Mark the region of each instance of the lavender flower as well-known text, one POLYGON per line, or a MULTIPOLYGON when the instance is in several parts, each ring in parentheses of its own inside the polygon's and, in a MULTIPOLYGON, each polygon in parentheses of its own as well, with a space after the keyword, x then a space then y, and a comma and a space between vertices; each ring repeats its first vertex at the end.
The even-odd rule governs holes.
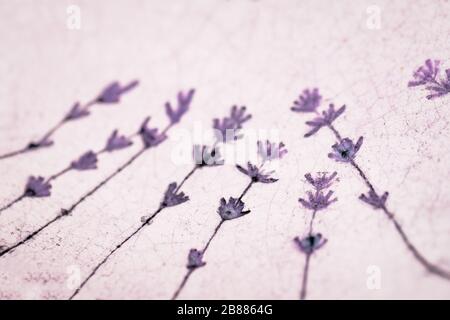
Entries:
POLYGON ((46 180, 42 177, 37 177, 31 176, 28 180, 25 189, 24 195, 28 197, 47 197, 51 195, 51 189, 52 187, 50 183, 45 181, 46 180))
POLYGON ((201 145, 194 145, 193 150, 193 156, 195 164, 200 167, 209 166, 216 166, 223 165, 224 161, 221 156, 220 151, 218 148, 213 149, 207 146, 201 145))
POLYGON ((186 95, 182 92, 179 92, 177 97, 178 101, 177 109, 175 111, 171 106, 170 102, 167 102, 165 106, 166 108, 166 113, 168 116, 170 120, 171 124, 173 124, 178 123, 183 115, 188 111, 190 103, 191 103, 195 90, 191 88, 186 95))
POLYGON ((217 119, 213 119, 213 127, 215 130, 216 137, 218 141, 226 142, 239 139, 243 136, 237 133, 239 129, 242 129, 242 125, 252 117, 250 114, 245 115, 247 107, 243 106, 239 108, 236 105, 232 107, 231 114, 229 117, 225 117, 221 120, 217 119))
POLYGON ((163 201, 161 204, 162 207, 169 207, 178 205, 185 202, 189 200, 189 197, 184 194, 184 192, 178 192, 177 184, 178 183, 174 182, 170 184, 169 184, 168 188, 165 193, 163 201))
POLYGON ((312 234, 305 237, 301 239, 298 237, 295 238, 294 241, 298 246, 301 252, 305 253, 306 254, 310 254, 324 246, 327 241, 327 239, 323 238, 321 234, 317 233, 318 234, 312 234))
POLYGON ((88 170, 97 169, 97 161, 98 161, 96 153, 95 154, 93 151, 89 151, 85 153, 79 158, 71 163, 71 168, 77 170, 83 171, 84 170, 88 170))
POLYGON ((200 251, 196 249, 191 249, 188 256, 188 261, 187 268, 190 269, 196 269, 205 265, 207 264, 202 260, 203 258, 203 253, 200 251))
POLYGON ((294 101, 294 106, 290 108, 292 111, 297 112, 316 112, 317 107, 319 106, 322 98, 319 93, 317 88, 312 89, 314 90, 305 89, 301 95, 300 95, 298 100, 294 101))
POLYGON ((79 102, 76 102, 71 109, 67 114, 64 119, 66 121, 74 120, 77 119, 88 116, 90 113, 88 109, 86 108, 82 108, 79 102))
POLYGON ((333 172, 330 176, 327 172, 319 172, 315 178, 314 179, 310 173, 306 174, 305 173, 305 177, 310 184, 317 190, 319 191, 330 187, 334 179, 337 175, 337 172, 333 172))
POLYGON ((384 192, 384 193, 381 197, 377 195, 375 191, 371 190, 370 189, 367 196, 363 194, 360 195, 359 199, 375 208, 376 209, 380 209, 385 207, 385 204, 389 194, 388 192, 384 192))
POLYGON ((432 61, 431 59, 427 59, 424 65, 420 67, 413 73, 413 77, 414 79, 408 82, 408 87, 411 87, 418 86, 426 84, 430 82, 435 82, 439 71, 440 60, 436 60, 432 61))
POLYGON ((337 201, 337 198, 332 199, 330 200, 331 196, 333 195, 333 191, 329 191, 326 195, 321 191, 317 191, 314 193, 310 191, 307 192, 308 198, 308 200, 302 199, 304 198, 299 198, 298 201, 306 208, 312 210, 321 210, 326 208, 331 204, 336 201, 337 201))
POLYGON ((165 140, 168 137, 163 133, 158 133, 158 129, 156 128, 152 128, 148 127, 148 122, 150 121, 150 117, 147 117, 144 121, 140 128, 139 133, 141 136, 144 143, 145 148, 155 147, 165 140))
POLYGON ((245 205, 243 201, 242 200, 231 197, 230 197, 228 201, 228 202, 224 199, 226 198, 221 198, 220 203, 220 205, 217 211, 223 220, 230 220, 238 218, 250 213, 250 210, 243 211, 245 205))
POLYGON ((445 70, 445 74, 446 78, 441 80, 437 79, 439 71, 440 60, 435 60, 427 59, 424 65, 420 67, 414 72, 413 77, 414 79, 408 82, 408 87, 414 87, 424 85, 426 85, 425 89, 426 89, 431 93, 425 97, 428 99, 433 99, 450 93, 450 69, 445 70))
POLYGON ((353 161, 363 142, 363 137, 360 137, 355 145, 352 140, 348 138, 346 138, 337 143, 332 146, 333 152, 328 154, 328 157, 336 161, 341 162, 348 162, 353 161))
POLYGON ((258 152, 258 153, 264 161, 271 161, 275 159, 280 159, 288 152, 283 142, 278 143, 272 143, 268 140, 267 139, 265 143, 264 143, 260 141, 257 142, 258 152))
POLYGON ((118 134, 118 130, 114 130, 113 132, 108 139, 107 142, 105 149, 106 151, 111 152, 113 151, 122 149, 132 145, 133 143, 130 139, 125 136, 121 135, 118 134))
POLYGON ((250 177, 254 182, 269 183, 273 183, 279 180, 271 177, 269 176, 274 173, 273 172, 273 171, 265 173, 262 169, 248 162, 247 165, 247 169, 246 169, 239 165, 236 165, 237 169, 241 172, 250 177))
POLYGON ((134 80, 127 85, 122 87, 119 83, 119 82, 116 81, 112 83, 105 88, 103 90, 97 98, 96 101, 99 103, 109 104, 110 103, 116 103, 120 101, 120 99, 121 95, 131 90, 136 87, 139 83, 139 82, 140 81, 134 80))
POLYGON ((346 107, 345 105, 341 106, 338 110, 335 110, 334 105, 335 104, 330 104, 329 109, 322 112, 322 115, 317 117, 311 121, 308 121, 305 123, 313 128, 303 136, 305 137, 309 137, 311 136, 321 129, 322 127, 327 126, 331 126, 332 123, 345 111, 346 107))

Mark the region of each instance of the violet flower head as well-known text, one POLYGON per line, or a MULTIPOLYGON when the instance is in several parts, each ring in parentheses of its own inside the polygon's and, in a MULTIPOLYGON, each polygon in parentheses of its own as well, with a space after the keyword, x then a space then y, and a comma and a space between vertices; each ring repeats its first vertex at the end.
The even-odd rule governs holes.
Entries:
POLYGON ((337 176, 337 172, 333 172, 330 176, 328 172, 318 172, 315 178, 314 176, 314 179, 310 173, 305 174, 305 177, 308 182, 318 191, 329 188, 334 181, 335 177, 337 176))
POLYGON ((260 141, 257 142, 258 152, 259 156, 264 160, 262 161, 271 161, 277 159, 281 159, 288 151, 285 147, 284 143, 282 142, 278 143, 272 143, 268 140, 267 139, 265 143, 260 141))
POLYGON ((217 211, 223 220, 230 220, 238 218, 250 213, 250 210, 243 211, 245 205, 243 201, 242 200, 231 197, 230 197, 228 201, 228 202, 224 199, 226 198, 221 198, 219 207, 217 211))
POLYGON ((72 107, 65 117, 64 120, 67 121, 73 120, 88 116, 90 113, 88 109, 86 108, 82 108, 79 102, 76 102, 72 107))
POLYGON ((188 110, 191 102, 194 95, 195 91, 194 89, 190 89, 186 94, 180 91, 178 94, 177 99, 178 104, 176 109, 173 109, 172 105, 168 101, 165 105, 166 111, 167 116, 169 117, 170 121, 171 124, 175 124, 179 122, 182 117, 188 110))
POLYGON ((376 194, 373 190, 369 190, 368 195, 362 194, 360 195, 359 199, 375 208, 376 209, 380 209, 385 207, 385 204, 389 194, 388 192, 384 192, 382 196, 381 197, 376 194))
POLYGON ((425 88, 431 93, 425 97, 430 100, 447 94, 450 93, 450 69, 446 69, 448 70, 445 70, 446 74, 446 79, 440 80, 440 82, 433 83, 425 88))
POLYGON ((427 59, 424 65, 418 68, 413 74, 413 80, 409 81, 408 83, 408 87, 411 87, 423 85, 432 82, 436 82, 436 78, 438 74, 439 70, 440 61, 439 60, 435 60, 427 59))
POLYGON ((273 183, 279 180, 271 177, 271 176, 274 172, 273 171, 267 172, 265 172, 260 168, 248 162, 247 164, 247 168, 245 168, 239 165, 236 165, 237 169, 244 174, 248 176, 252 179, 253 182, 269 183, 273 183))
POLYGON ((97 161, 98 161, 96 153, 95 154, 93 151, 89 151, 85 153, 79 158, 71 163, 71 168, 77 170, 83 171, 84 170, 88 170, 97 169, 97 161))
POLYGON ((158 145, 164 141, 167 137, 164 133, 158 133, 158 129, 156 128, 151 128, 148 126, 149 120, 150 122, 150 117, 147 117, 144 121, 140 128, 139 133, 140 134, 144 144, 145 148, 149 148, 154 147, 158 145))
POLYGON ((105 148, 106 151, 110 152, 121 149, 126 148, 132 145, 133 143, 130 139, 123 135, 118 135, 118 130, 114 130, 113 132, 108 139, 105 148))
POLYGON ((305 89, 303 92, 299 97, 298 100, 294 101, 294 106, 290 108, 292 111, 297 112, 316 112, 317 107, 319 106, 322 98, 317 88, 311 89, 313 90, 305 89))
POLYGON ((309 137, 311 136, 321 129, 322 127, 327 126, 331 126, 334 121, 341 115, 342 115, 346 108, 346 106, 345 105, 341 106, 338 110, 335 109, 334 104, 330 104, 328 110, 323 111, 321 116, 319 116, 314 119, 310 121, 307 121, 306 124, 313 128, 303 136, 305 137, 309 137))
POLYGON ((119 82, 115 81, 110 84, 102 90, 102 91, 99 95, 96 100, 99 103, 109 104, 110 103, 116 103, 120 101, 121 95, 135 88, 139 83, 139 81, 135 80, 124 86, 121 86, 119 82))
POLYGON ((203 261, 203 253, 200 251, 196 249, 190 249, 188 257, 187 269, 196 269, 205 265, 207 264, 203 261))
POLYGON ((216 166, 223 165, 224 161, 221 156, 219 148, 217 148, 213 149, 207 146, 203 145, 194 145, 193 150, 193 157, 195 164, 199 167, 212 166, 216 166))
POLYGON ((230 116, 222 118, 221 120, 217 118, 213 119, 213 129, 215 129, 215 134, 217 140, 224 143, 242 138, 242 135, 238 134, 239 129, 242 129, 242 125, 246 122, 252 118, 251 114, 246 114, 246 108, 247 107, 243 106, 239 108, 236 105, 232 107, 230 116))
POLYGON ((328 157, 338 162, 349 162, 353 161, 363 142, 363 137, 360 137, 355 145, 352 140, 348 138, 345 138, 338 143, 337 143, 332 146, 333 152, 328 154, 328 157))
POLYGON ((169 185, 165 193, 164 198, 161 204, 162 207, 169 207, 178 205, 185 202, 189 200, 189 197, 184 194, 184 192, 178 192, 177 184, 178 183, 174 182, 170 184, 169 185))
POLYGON ((47 197, 51 195, 51 189, 52 187, 50 183, 45 181, 46 180, 42 177, 36 177, 33 176, 29 177, 25 188, 24 195, 28 197, 47 197))
POLYGON ((302 199, 304 198, 299 198, 298 201, 306 208, 310 210, 314 210, 317 211, 322 210, 326 208, 331 204, 337 201, 337 198, 330 199, 333 194, 333 191, 329 191, 325 194, 321 191, 314 192, 314 193, 310 191, 307 192, 308 198, 308 200, 302 199))
POLYGON ((312 234, 303 238, 296 237, 294 240, 301 252, 305 253, 306 254, 310 254, 324 246, 327 241, 327 239, 323 238, 321 234, 317 233, 318 234, 312 234))

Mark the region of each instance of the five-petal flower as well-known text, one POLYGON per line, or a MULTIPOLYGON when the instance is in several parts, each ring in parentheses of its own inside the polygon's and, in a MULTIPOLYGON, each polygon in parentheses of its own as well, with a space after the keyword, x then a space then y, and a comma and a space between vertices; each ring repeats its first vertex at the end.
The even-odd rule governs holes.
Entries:
POLYGON ((341 162, 349 162, 353 161, 363 142, 363 137, 359 137, 355 145, 351 139, 347 138, 342 139, 339 143, 337 143, 332 146, 333 152, 328 154, 328 157, 336 161, 341 162))
POLYGON ((189 197, 184 194, 184 192, 177 192, 179 191, 176 182, 170 183, 165 193, 163 200, 161 204, 162 207, 169 207, 178 205, 185 202, 189 200, 189 197))
POLYGON ((37 177, 31 176, 28 180, 25 188, 24 195, 28 197, 47 197, 51 195, 51 189, 52 187, 50 183, 46 181, 43 177, 37 177))
POLYGON ((250 210, 243 211, 245 205, 243 201, 242 200, 231 197, 230 197, 228 201, 228 202, 224 199, 226 198, 221 198, 219 207, 217 211, 223 220, 230 220, 238 218, 250 213, 250 210))
POLYGON ((294 101, 294 106, 290 108, 292 111, 297 112, 316 112, 317 107, 319 106, 322 98, 317 88, 315 88, 311 90, 305 89, 301 95, 300 95, 298 100, 294 101))

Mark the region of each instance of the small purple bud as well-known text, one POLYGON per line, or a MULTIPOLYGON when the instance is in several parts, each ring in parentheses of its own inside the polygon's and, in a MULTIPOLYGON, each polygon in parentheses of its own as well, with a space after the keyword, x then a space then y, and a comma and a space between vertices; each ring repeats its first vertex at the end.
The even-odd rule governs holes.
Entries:
POLYGON ((296 237, 294 240, 301 252, 305 253, 306 254, 310 254, 324 246, 327 241, 327 239, 323 238, 321 234, 317 233, 318 234, 312 234, 303 238, 296 237))
POLYGON ((173 109, 170 103, 171 102, 167 102, 165 106, 166 108, 166 113, 170 120, 171 124, 175 124, 179 122, 182 117, 188 110, 194 94, 196 90, 192 89, 185 94, 183 92, 179 92, 177 97, 178 103, 177 108, 173 109))
POLYGON ((50 183, 45 181, 46 180, 42 177, 37 177, 31 176, 28 180, 25 189, 24 195, 28 197, 47 197, 51 195, 51 189, 52 187, 50 183))
POLYGON ((115 150, 119 150, 127 147, 132 145, 133 143, 130 139, 125 136, 121 135, 118 134, 118 130, 114 130, 110 137, 108 139, 105 149, 106 151, 111 152, 115 150))
POLYGON ((239 108, 236 105, 232 107, 230 116, 219 119, 217 118, 213 119, 213 129, 215 129, 215 134, 217 140, 224 143, 240 139, 243 136, 237 133, 241 128, 242 130, 242 125, 246 122, 251 119, 252 116, 250 114, 246 114, 246 108, 247 107, 243 106, 239 108))
POLYGON ((243 201, 242 200, 231 197, 230 197, 228 201, 228 202, 224 199, 226 198, 221 198, 219 207, 217 211, 223 220, 230 220, 238 218, 250 213, 250 210, 243 211, 245 205, 243 201))
POLYGON ((273 183, 279 180, 271 177, 271 176, 274 172, 273 171, 265 173, 259 168, 255 165, 252 165, 249 161, 247 164, 247 169, 246 169, 239 165, 236 165, 237 169, 242 173, 250 177, 254 182, 269 183, 273 183))
POLYGON ((207 264, 204 262, 203 261, 203 253, 200 251, 196 249, 191 249, 188 256, 188 261, 187 268, 190 269, 196 269, 205 265, 207 264))
POLYGON ((385 204, 389 194, 388 192, 384 192, 382 196, 381 197, 376 194, 373 190, 369 190, 368 195, 361 194, 359 198, 359 199, 375 208, 376 209, 380 209, 385 207, 385 204))
POLYGON ((178 205, 185 202, 189 200, 189 197, 184 194, 184 192, 181 192, 177 193, 178 191, 177 184, 178 183, 174 182, 170 184, 169 184, 168 188, 165 193, 163 201, 161 204, 164 207, 169 207, 178 205))
POLYGON ((98 97, 97 100, 98 103, 103 103, 107 104, 112 103, 116 103, 120 101, 121 95, 131 90, 136 87, 139 83, 139 81, 135 80, 134 80, 127 85, 122 87, 119 82, 115 81, 110 84, 106 87, 103 90, 98 97))
POLYGON ((82 108, 79 102, 76 102, 73 106, 69 112, 65 117, 64 120, 67 121, 73 120, 88 116, 90 113, 88 109, 84 108, 82 108))
POLYGON ((83 171, 84 170, 88 170, 97 169, 97 161, 98 161, 96 153, 95 154, 93 151, 89 151, 85 153, 79 158, 71 163, 71 168, 77 170, 83 171))
POLYGON ((301 95, 300 95, 298 100, 294 101, 294 106, 290 108, 292 111, 297 112, 315 112, 317 108, 320 104, 322 97, 321 97, 317 88, 312 89, 314 90, 305 89, 301 95))

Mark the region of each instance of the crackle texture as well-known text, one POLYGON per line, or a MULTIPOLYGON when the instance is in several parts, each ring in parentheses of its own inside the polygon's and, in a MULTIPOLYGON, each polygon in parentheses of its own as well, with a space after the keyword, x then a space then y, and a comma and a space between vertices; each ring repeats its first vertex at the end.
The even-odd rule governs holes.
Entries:
MULTIPOLYGON (((320 171, 338 172, 339 182, 332 185, 339 200, 316 217, 314 228, 329 240, 311 260, 308 284, 308 299, 386 299, 450 298, 450 282, 430 274, 416 262, 386 217, 357 198, 368 189, 351 166, 334 162, 326 156, 335 140, 329 129, 305 139, 307 115, 291 113, 290 107, 304 88, 319 87, 326 103, 332 101, 338 106, 347 104, 347 110, 334 124, 344 136, 365 138, 356 160, 379 191, 389 191, 388 205, 417 248, 432 262, 450 270, 450 123, 450 95, 429 101, 423 89, 406 87, 414 72, 427 58, 440 59, 444 67, 450 68, 450 44, 449 1, 300 1, 137 1, 11 1, 0 0, 0 152, 4 152, 24 145, 56 123, 77 100, 87 102, 109 81, 139 79, 141 84, 116 105, 96 106, 89 118, 69 123, 54 135, 56 143, 53 147, 0 161, 0 202, 4 204, 21 194, 29 174, 48 176, 64 168, 88 149, 99 150, 116 127, 123 133, 133 133, 146 115, 152 115, 152 124, 161 128, 167 123, 163 103, 174 98, 179 89, 197 88, 191 109, 169 136, 169 140, 141 157, 82 204, 69 216, 61 219, 25 245, 0 258, 0 299, 68 299, 76 286, 78 273, 81 279, 123 239, 141 223, 141 217, 156 210, 170 181, 180 181, 193 167, 174 163, 172 154, 177 145, 177 130, 193 130, 195 123, 209 128, 212 118, 227 114, 231 104, 246 105, 253 116, 247 128, 276 130, 289 151, 277 170, 279 181, 269 185, 258 184, 251 188, 244 200, 251 214, 224 224, 203 258, 207 265, 194 272, 179 299, 298 299, 305 256, 298 252, 293 238, 306 234, 311 213, 297 203, 308 188, 304 173, 320 171), (67 29, 67 7, 73 3, 81 8, 81 29, 67 29), (373 4, 381 9, 381 29, 373 30, 367 27, 367 8, 373 4), (367 285, 374 266, 380 273, 380 287, 375 289, 367 285)), ((201 169, 181 188, 191 200, 166 210, 110 258, 76 297, 84 299, 169 299, 185 274, 188 251, 204 244, 220 220, 216 211, 220 198, 237 197, 249 181, 232 166, 201 169)), ((139 150, 139 142, 121 152, 99 155, 98 170, 72 171, 54 182, 51 198, 25 199, 0 214, 0 246, 8 247, 57 215, 139 150)))

